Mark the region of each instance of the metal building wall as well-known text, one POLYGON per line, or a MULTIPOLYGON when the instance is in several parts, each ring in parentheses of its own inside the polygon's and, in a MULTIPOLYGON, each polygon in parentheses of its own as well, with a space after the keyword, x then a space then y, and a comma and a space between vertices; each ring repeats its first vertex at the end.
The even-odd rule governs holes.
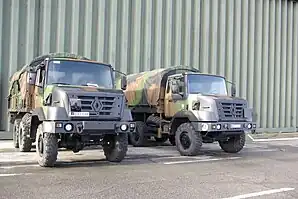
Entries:
POLYGON ((290 0, 157 0, 16 0, 0 0, 0 29, 1 95, 1 129, 7 128, 6 102, 8 77, 19 68, 35 56, 53 51, 65 51, 77 53, 102 61, 111 63, 117 68, 129 73, 178 64, 193 65, 203 71, 227 76, 227 78, 236 82, 238 95, 248 99, 250 106, 255 107, 257 121, 262 130, 273 130, 295 131, 298 122, 297 113, 297 97, 298 17, 298 4, 290 0))

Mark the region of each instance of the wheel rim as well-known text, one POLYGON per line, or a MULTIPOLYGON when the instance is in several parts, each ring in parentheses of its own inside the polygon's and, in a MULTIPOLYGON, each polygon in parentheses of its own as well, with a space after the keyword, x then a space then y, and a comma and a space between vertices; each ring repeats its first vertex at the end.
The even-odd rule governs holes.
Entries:
POLYGON ((44 149, 43 144, 43 140, 41 135, 39 135, 38 142, 37 144, 39 156, 42 157, 43 155, 43 151, 44 149))
POLYGON ((180 140, 181 144, 184 149, 188 149, 190 147, 191 143, 190 139, 187 133, 188 132, 182 132, 180 136, 180 140))

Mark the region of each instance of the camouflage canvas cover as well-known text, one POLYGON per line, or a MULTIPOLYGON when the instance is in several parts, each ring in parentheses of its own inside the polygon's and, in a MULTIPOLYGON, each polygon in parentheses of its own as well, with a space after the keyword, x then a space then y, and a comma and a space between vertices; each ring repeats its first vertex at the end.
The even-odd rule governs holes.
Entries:
POLYGON ((127 76, 127 88, 125 92, 125 95, 127 99, 129 106, 158 106, 160 105, 159 101, 164 99, 165 89, 168 75, 171 75, 184 72, 186 71, 199 72, 199 70, 195 68, 187 66, 173 66, 164 68, 147 71, 139 73, 131 74, 127 76))
POLYGON ((29 112, 32 108, 32 97, 34 93, 34 85, 27 84, 27 80, 29 72, 35 72, 38 65, 42 63, 46 58, 57 58, 76 59, 89 60, 88 58, 75 54, 69 53, 65 53, 61 52, 63 53, 51 53, 39 56, 33 59, 29 64, 25 65, 19 70, 14 73, 10 78, 9 83, 8 106, 9 112, 29 112))

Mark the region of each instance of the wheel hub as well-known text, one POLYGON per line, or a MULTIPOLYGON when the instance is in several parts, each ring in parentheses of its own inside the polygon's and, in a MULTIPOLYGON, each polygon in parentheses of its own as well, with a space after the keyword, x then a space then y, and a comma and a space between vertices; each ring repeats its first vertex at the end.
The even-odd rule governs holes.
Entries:
POLYGON ((187 133, 188 132, 182 132, 180 136, 180 140, 181 144, 184 149, 188 149, 190 147, 191 143, 190 139, 187 133))

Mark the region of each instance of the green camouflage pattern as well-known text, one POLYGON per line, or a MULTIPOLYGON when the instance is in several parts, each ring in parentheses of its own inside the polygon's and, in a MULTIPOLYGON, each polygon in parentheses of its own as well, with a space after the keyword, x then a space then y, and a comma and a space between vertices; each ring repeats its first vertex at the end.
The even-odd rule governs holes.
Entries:
POLYGON ((160 102, 164 100, 166 84, 168 76, 179 73, 184 72, 199 72, 199 70, 195 68, 187 66, 170 66, 172 67, 163 68, 139 73, 131 74, 127 76, 127 88, 125 91, 125 95, 127 99, 129 106, 139 106, 137 105, 146 106, 160 106, 161 104, 160 102))
POLYGON ((57 52, 59 53, 51 53, 39 56, 33 59, 29 64, 25 65, 19 70, 14 73, 10 78, 9 83, 8 105, 8 112, 29 112, 33 109, 37 107, 41 107, 43 99, 48 96, 46 94, 51 92, 53 88, 51 85, 46 87, 44 96, 40 96, 37 92, 35 86, 28 84, 27 80, 29 72, 36 72, 37 66, 43 62, 47 58, 53 58, 66 59, 70 60, 77 59, 89 61, 90 59, 80 55, 69 53, 57 52))

